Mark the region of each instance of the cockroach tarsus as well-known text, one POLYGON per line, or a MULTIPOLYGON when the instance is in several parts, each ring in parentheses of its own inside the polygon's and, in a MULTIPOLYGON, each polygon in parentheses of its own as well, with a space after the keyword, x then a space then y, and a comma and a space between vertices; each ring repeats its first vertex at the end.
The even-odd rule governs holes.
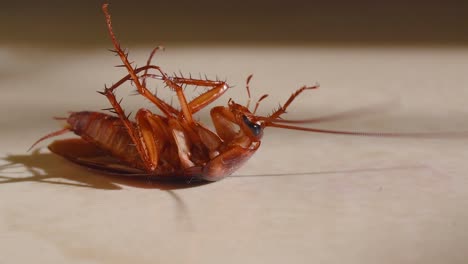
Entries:
POLYGON ((194 114, 217 99, 229 89, 229 85, 224 81, 178 76, 169 76, 158 66, 150 64, 152 59, 159 47, 153 50, 145 66, 134 68, 128 59, 128 54, 123 51, 113 31, 110 15, 108 11, 108 4, 104 4, 102 8, 106 20, 108 32, 114 46, 113 52, 122 60, 122 66, 129 72, 126 76, 100 93, 110 101, 112 115, 99 112, 84 111, 71 113, 66 119, 67 124, 65 128, 42 137, 33 146, 44 140, 71 131, 82 138, 58 140, 48 146, 51 151, 68 159, 73 162, 105 173, 130 176, 143 176, 165 180, 195 180, 216 181, 230 175, 245 163, 260 147, 264 129, 270 127, 326 133, 355 135, 392 136, 392 133, 367 133, 316 129, 292 125, 291 123, 311 123, 315 120, 289 121, 281 118, 295 98, 305 91, 317 89, 318 85, 301 87, 289 97, 289 99, 269 116, 255 115, 260 103, 268 95, 263 95, 256 103, 252 112, 249 110, 251 99, 249 85, 252 75, 247 78, 246 86, 248 97, 246 107, 229 99, 228 106, 217 106, 212 108, 210 113, 216 132, 210 130, 193 118, 194 114), (131 81, 140 95, 147 99, 161 111, 162 115, 155 114, 146 108, 139 109, 135 115, 135 121, 130 121, 113 92, 127 81, 131 81), (180 105, 179 111, 146 88, 146 78, 160 79, 169 89, 175 92, 180 105), (207 87, 208 90, 188 102, 182 87, 188 85, 207 87))

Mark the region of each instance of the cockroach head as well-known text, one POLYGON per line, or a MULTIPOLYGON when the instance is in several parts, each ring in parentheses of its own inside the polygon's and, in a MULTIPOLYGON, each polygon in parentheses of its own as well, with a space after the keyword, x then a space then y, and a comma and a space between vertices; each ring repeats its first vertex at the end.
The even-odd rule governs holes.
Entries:
POLYGON ((238 124, 245 133, 256 139, 261 139, 263 135, 263 130, 265 127, 265 123, 262 118, 258 117, 249 111, 248 107, 235 103, 231 98, 228 103, 229 109, 232 114, 233 114, 237 124, 238 124))

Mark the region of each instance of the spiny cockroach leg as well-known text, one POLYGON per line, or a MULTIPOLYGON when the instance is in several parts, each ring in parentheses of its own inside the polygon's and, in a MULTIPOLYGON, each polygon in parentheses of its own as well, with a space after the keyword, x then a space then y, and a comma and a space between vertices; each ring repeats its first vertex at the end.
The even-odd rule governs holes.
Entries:
POLYGON ((279 107, 278 110, 277 110, 268 117, 268 119, 275 119, 279 118, 282 114, 286 113, 286 110, 289 105, 294 101, 294 99, 298 97, 303 91, 308 90, 320 88, 319 87, 318 83, 317 85, 311 86, 304 86, 295 91, 289 98, 285 103, 285 104, 279 107))
POLYGON ((188 78, 176 77, 172 79, 173 83, 185 85, 191 85, 205 87, 209 87, 211 88, 193 99, 188 103, 188 107, 192 114, 197 112, 212 102, 217 99, 226 92, 229 87, 225 81, 217 81, 196 79, 188 78))
MULTIPOLYGON (((168 117, 171 115, 171 109, 167 108, 164 101, 154 96, 146 87, 142 86, 138 77, 135 72, 135 69, 133 68, 128 60, 128 54, 124 53, 121 48, 119 43, 114 34, 112 27, 111 17, 108 11, 108 4, 104 4, 102 8, 106 18, 107 25, 108 31, 115 48, 115 52, 118 54, 130 75, 134 83, 140 94, 148 99, 161 109, 168 117)), ((158 67, 156 69, 160 72, 163 80, 167 85, 175 91, 178 97, 181 107, 181 109, 186 121, 189 123, 193 123, 192 113, 191 113, 186 99, 182 89, 179 85, 175 83, 158 67)))
MULTIPOLYGON (((132 78, 131 74, 128 74, 113 85, 107 89, 111 91, 112 92, 126 81, 132 80, 132 78)), ((165 108, 167 110, 173 115, 176 115, 176 117, 179 113, 179 111, 174 108, 170 105, 165 102, 166 101, 161 100, 158 98, 164 107, 163 108, 159 108, 163 113, 165 108)), ((142 67, 141 67, 134 70, 133 73, 137 74, 142 71, 146 71, 150 69, 154 69, 158 70, 160 68, 157 66, 151 65, 147 65, 142 67)), ((138 90, 136 91, 140 94, 141 94, 138 90)), ((157 98, 158 97, 154 96, 155 97, 157 98)), ((158 106, 157 103, 156 106, 158 106)))
POLYGON ((149 167, 151 164, 149 154, 144 142, 141 137, 141 133, 138 130, 138 126, 134 126, 132 122, 128 118, 124 111, 118 102, 112 90, 108 88, 105 88, 104 92, 98 92, 106 96, 113 107, 114 110, 122 122, 126 129, 132 141, 136 146, 136 148, 144 164, 150 172, 153 168, 149 167))
POLYGON ((167 75, 163 74, 163 79, 167 86, 174 90, 175 91, 179 101, 182 113, 187 123, 192 124, 193 122, 192 112, 191 112, 189 107, 182 87, 178 84, 172 81, 167 75))
MULTIPOLYGON (((128 60, 128 54, 123 51, 112 29, 111 17, 108 11, 108 4, 104 4, 102 8, 106 18, 107 26, 109 34, 113 43, 115 49, 115 53, 118 54, 121 60, 125 66, 129 74, 132 81, 134 82, 137 89, 141 95, 145 97, 157 106, 165 115, 169 117, 174 112, 172 108, 167 105, 164 101, 159 98, 154 96, 147 88, 142 85, 135 71, 136 71, 128 60)), ((168 79, 166 74, 157 66, 152 66, 152 68, 160 72, 165 82, 168 79)))

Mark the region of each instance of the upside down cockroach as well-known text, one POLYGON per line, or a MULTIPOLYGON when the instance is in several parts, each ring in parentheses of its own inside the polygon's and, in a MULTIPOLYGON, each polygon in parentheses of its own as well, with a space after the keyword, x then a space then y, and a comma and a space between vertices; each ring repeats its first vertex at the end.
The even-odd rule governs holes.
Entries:
POLYGON ((115 115, 87 111, 71 113, 66 120, 67 124, 65 128, 42 137, 33 146, 45 139, 71 131, 82 138, 59 140, 48 146, 51 151, 81 165, 111 174, 134 176, 145 176, 158 179, 175 179, 216 181, 230 175, 247 161, 260 147, 264 128, 273 127, 324 133, 385 136, 393 134, 351 132, 315 129, 291 125, 291 123, 305 123, 309 121, 289 121, 280 119, 290 104, 304 91, 318 88, 318 86, 304 86, 293 93, 287 101, 269 116, 259 116, 255 114, 259 104, 268 95, 263 95, 257 102, 253 111, 249 111, 250 94, 249 87, 250 75, 247 79, 248 104, 244 106, 230 100, 227 107, 219 106, 212 108, 210 113, 216 132, 211 131, 202 124, 194 120, 193 115, 225 93, 229 86, 226 82, 189 78, 168 75, 158 66, 151 64, 151 60, 157 49, 153 50, 145 67, 133 68, 128 60, 128 55, 122 49, 114 34, 107 3, 102 8, 106 20, 108 32, 115 48, 114 52, 119 56, 129 74, 110 87, 106 87, 102 93, 108 99, 115 115), (114 90, 127 81, 133 82, 139 94, 150 101, 161 111, 162 115, 155 114, 146 109, 140 109, 135 116, 135 121, 130 121, 114 95, 114 90), (146 89, 146 78, 153 78, 163 81, 165 85, 174 91, 180 104, 179 111, 146 89), (188 102, 181 87, 186 85, 204 86, 210 89, 188 102), (150 74, 150 70, 156 73, 150 74))

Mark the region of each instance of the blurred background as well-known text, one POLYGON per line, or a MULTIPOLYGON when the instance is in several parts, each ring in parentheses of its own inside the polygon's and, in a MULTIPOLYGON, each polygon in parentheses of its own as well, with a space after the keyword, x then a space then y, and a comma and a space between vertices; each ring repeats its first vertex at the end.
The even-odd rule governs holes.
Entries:
MULTIPOLYGON (((298 0, 280 1, 276 0, 264 1, 250 1, 246 0, 230 1, 200 0, 155 1, 141 0, 134 1, 115 0, 110 1, 112 14, 121 40, 130 45, 139 44, 152 46, 163 43, 187 45, 196 44, 253 45, 369 45, 447 45, 464 46, 468 45, 468 1, 462 1, 314 1, 298 0)), ((2 1, 0 12, 0 45, 31 46, 43 46, 57 48, 107 46, 108 42, 100 6, 104 1, 88 0, 80 1, 45 0, 47 1, 24 0, 22 1, 2 1)))
MULTIPOLYGON (((246 75, 256 74, 252 84, 260 93, 265 92, 271 95, 263 109, 273 108, 299 86, 317 81, 325 87, 334 88, 315 93, 310 99, 298 100, 295 110, 298 114, 303 103, 305 116, 322 110, 330 113, 332 107, 347 107, 349 96, 357 97, 358 105, 366 105, 373 94, 385 98, 397 98, 404 105, 415 105, 409 94, 419 97, 424 93, 428 105, 433 109, 439 104, 440 87, 449 88, 445 80, 455 80, 458 86, 463 82, 468 60, 468 1, 336 1, 275 0, 267 1, 228 1, 198 0, 159 1, 139 0, 133 1, 111 0, 110 5, 114 29, 121 44, 131 52, 131 59, 140 65, 145 62, 151 48, 160 45, 167 47, 166 53, 157 55, 157 63, 170 73, 179 72, 206 75, 210 78, 226 78, 232 86, 244 87, 246 75), (434 98, 428 95, 431 86, 438 86, 433 88, 434 98), (435 75, 439 76, 442 83, 436 84, 435 75), (329 106, 331 97, 336 104, 329 106)), ((126 71, 109 66, 120 64, 119 60, 105 50, 111 47, 101 7, 105 0, 70 1, 54 0, 3 1, 0 10, 0 86, 3 101, 21 99, 22 104, 39 109, 36 119, 41 120, 58 112, 59 105, 66 111, 73 109, 101 109, 107 102, 93 92, 120 78, 126 71), (33 82, 36 86, 37 95, 33 96, 30 89, 33 82)), ((3 104, 4 113, 8 113, 0 122, 4 129, 30 123, 16 122, 37 113, 21 109, 15 112, 7 111, 9 104, 3 104)), ((245 100, 245 89, 233 89, 225 99, 245 100)), ((464 101, 463 90, 443 89, 456 100, 464 101)), ((431 114, 430 119, 436 114, 446 112, 448 106, 441 104, 445 109, 431 114)), ((172 92, 159 89, 167 93, 159 96, 171 98, 172 92)), ((142 107, 141 102, 135 102, 135 108, 142 107)), ((54 124, 52 119, 46 126, 54 124)))

